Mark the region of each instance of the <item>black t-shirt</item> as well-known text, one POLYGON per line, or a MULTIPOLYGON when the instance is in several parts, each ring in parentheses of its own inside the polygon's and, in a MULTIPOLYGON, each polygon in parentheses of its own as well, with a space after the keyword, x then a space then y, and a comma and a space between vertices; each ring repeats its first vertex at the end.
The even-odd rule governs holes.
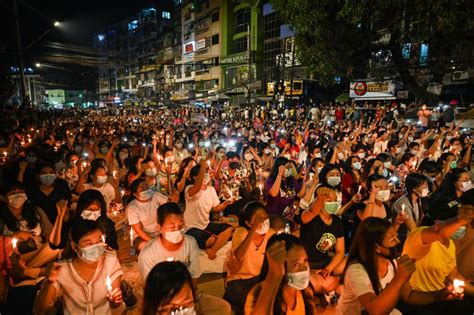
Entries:
POLYGON ((67 182, 61 179, 57 179, 54 183, 54 188, 49 195, 45 195, 40 189, 37 183, 30 189, 27 190, 27 195, 29 200, 36 206, 42 209, 45 213, 50 221, 51 224, 54 225, 57 216, 57 212, 56 203, 61 200, 66 200, 70 203, 72 196, 68 186, 67 182))
POLYGON ((343 224, 341 219, 333 214, 332 217, 332 221, 331 225, 326 225, 319 215, 309 223, 301 225, 301 233, 300 237, 304 244, 308 252, 309 260, 313 268, 317 269, 321 269, 328 265, 335 253, 336 243, 337 239, 344 236, 343 224))

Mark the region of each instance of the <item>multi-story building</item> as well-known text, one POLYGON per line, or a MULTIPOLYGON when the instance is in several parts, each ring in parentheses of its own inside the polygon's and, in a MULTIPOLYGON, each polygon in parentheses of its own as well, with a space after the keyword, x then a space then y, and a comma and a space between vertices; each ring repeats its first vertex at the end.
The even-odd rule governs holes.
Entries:
POLYGON ((99 78, 98 91, 100 99, 109 101, 140 98, 145 100, 157 98, 158 84, 156 78, 163 69, 157 62, 157 53, 161 45, 160 35, 171 28, 172 1, 160 1, 159 6, 143 9, 137 15, 123 20, 113 25, 105 31, 94 34, 94 47, 101 50, 104 55, 103 62, 99 67, 99 78))
POLYGON ((263 22, 260 5, 252 6, 241 0, 227 0, 222 2, 223 8, 222 31, 222 41, 221 45, 222 49, 222 55, 220 60, 220 64, 222 68, 224 81, 223 90, 230 99, 231 103, 237 104, 254 103, 258 94, 261 90, 261 76, 263 68, 262 60, 263 56, 263 22))

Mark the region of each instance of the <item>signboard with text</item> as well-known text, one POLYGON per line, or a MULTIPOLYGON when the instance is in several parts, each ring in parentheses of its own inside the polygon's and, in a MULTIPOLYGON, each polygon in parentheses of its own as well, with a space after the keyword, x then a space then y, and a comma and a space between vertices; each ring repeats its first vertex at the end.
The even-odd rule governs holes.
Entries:
POLYGON ((396 87, 394 82, 390 81, 362 81, 355 81, 350 83, 350 98, 363 100, 361 99, 396 99, 396 87))

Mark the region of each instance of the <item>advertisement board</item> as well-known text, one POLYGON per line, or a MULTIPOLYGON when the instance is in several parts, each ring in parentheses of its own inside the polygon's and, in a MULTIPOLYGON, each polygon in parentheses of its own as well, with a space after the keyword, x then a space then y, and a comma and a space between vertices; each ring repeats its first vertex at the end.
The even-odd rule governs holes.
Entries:
POLYGON ((392 99, 396 99, 396 86, 394 82, 390 81, 374 81, 359 80, 350 83, 350 98, 357 100, 363 100, 392 99))

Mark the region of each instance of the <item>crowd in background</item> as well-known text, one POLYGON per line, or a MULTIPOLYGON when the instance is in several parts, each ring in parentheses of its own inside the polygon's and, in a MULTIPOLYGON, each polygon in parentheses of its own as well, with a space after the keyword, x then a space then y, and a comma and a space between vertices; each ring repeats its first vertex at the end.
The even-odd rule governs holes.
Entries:
POLYGON ((122 278, 123 273, 117 254, 121 234, 130 235, 131 255, 138 255, 138 269, 145 283, 143 314, 230 314, 231 310, 238 314, 316 314, 333 304, 338 314, 472 314, 474 307, 474 192, 471 181, 471 129, 461 129, 455 106, 431 109, 422 104, 414 105, 417 119, 405 119, 407 108, 404 104, 379 102, 372 104, 309 104, 285 107, 262 106, 224 109, 215 107, 200 109, 185 107, 170 109, 131 108, 69 109, 58 111, 38 111, 31 108, 0 108, 0 257, 1 263, 0 300, 2 313, 46 313, 55 309, 70 314, 120 314, 137 303, 133 290, 122 278), (199 292, 196 283, 203 273, 198 256, 203 250, 212 261, 229 241, 231 248, 226 266, 226 289, 223 299, 199 292))

